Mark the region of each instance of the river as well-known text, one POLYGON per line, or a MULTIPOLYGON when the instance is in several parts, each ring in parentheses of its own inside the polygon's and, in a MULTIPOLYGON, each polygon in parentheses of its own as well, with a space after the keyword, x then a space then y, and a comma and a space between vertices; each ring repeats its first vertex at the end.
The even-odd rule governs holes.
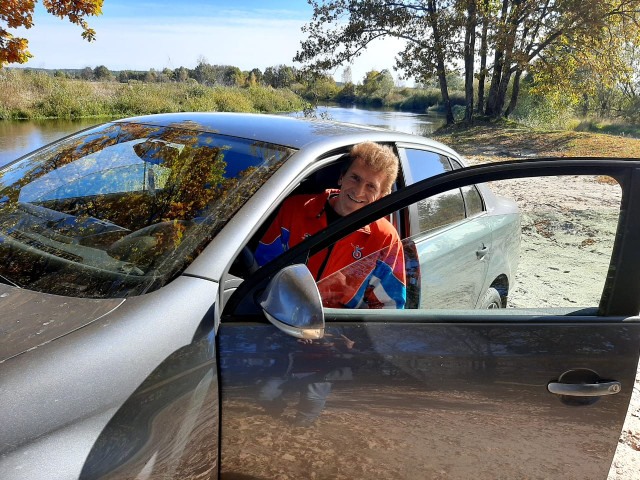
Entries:
MULTIPOLYGON (((48 120, 26 121, 0 121, 0 167, 17 158, 57 139, 104 121, 99 119, 82 119, 78 120, 48 120)), ((331 107, 318 107, 315 115, 337 121, 365 125, 376 126, 418 135, 429 135, 444 123, 444 116, 436 114, 422 114, 383 110, 372 110, 357 108, 331 107)))

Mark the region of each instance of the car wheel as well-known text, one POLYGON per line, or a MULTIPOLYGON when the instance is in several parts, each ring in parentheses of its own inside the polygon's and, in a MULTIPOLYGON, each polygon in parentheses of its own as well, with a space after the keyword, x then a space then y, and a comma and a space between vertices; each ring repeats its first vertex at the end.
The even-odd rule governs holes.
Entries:
POLYGON ((493 309, 502 308, 502 300, 499 292, 495 288, 491 287, 487 290, 484 296, 481 300, 478 307, 480 309, 493 309))

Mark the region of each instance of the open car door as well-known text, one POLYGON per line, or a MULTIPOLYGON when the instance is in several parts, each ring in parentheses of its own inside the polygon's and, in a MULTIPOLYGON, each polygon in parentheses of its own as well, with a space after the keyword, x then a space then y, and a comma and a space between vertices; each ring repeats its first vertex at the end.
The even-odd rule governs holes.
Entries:
MULTIPOLYGON (((540 159, 472 167, 442 174, 403 189, 341 219, 258 270, 227 302, 218 334, 221 390, 221 478, 380 478, 507 479, 524 478, 603 479, 607 476, 633 389, 640 347, 640 204, 640 159, 540 159), (520 202, 521 234, 518 271, 510 285, 502 285, 506 308, 485 310, 433 310, 428 305, 412 310, 323 309, 323 331, 306 335, 303 325, 295 337, 270 324, 258 301, 269 293, 288 294, 287 286, 269 284, 275 275, 374 220, 443 192, 483 182, 520 202)), ((427 276, 434 252, 420 260, 420 271, 427 276)), ((289 314, 305 311, 291 299, 289 314)), ((481 261, 489 261, 494 252, 484 252, 481 261)), ((503 240, 492 238, 492 246, 503 240)))

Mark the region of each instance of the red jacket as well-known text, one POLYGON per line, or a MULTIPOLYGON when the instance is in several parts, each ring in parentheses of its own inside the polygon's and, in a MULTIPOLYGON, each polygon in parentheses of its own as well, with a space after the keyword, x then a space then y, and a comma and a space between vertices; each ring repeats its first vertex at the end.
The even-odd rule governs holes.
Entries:
MULTIPOLYGON (((402 245, 396 230, 386 219, 380 219, 340 240, 331 248, 318 253, 309 259, 307 266, 318 282, 324 306, 330 307, 371 308, 404 308, 406 297, 404 260, 402 245), (322 270, 329 249, 330 255, 322 270)), ((290 197, 282 205, 275 220, 260 242, 255 254, 258 264, 263 265, 306 238, 327 227, 326 206, 329 196, 336 190, 328 190, 323 193, 290 197)))

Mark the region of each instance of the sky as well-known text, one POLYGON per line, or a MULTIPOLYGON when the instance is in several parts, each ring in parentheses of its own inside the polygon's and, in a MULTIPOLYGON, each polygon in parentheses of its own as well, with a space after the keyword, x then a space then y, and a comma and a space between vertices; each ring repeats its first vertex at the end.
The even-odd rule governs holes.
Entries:
MULTIPOLYGON (((242 71, 258 67, 262 72, 266 67, 282 64, 301 67, 292 61, 304 37, 301 27, 312 18, 312 7, 304 0, 104 0, 102 16, 88 18, 88 24, 97 31, 97 41, 89 43, 81 38, 82 28, 48 14, 40 2, 36 3, 33 28, 12 31, 18 36, 23 36, 29 40, 29 51, 35 56, 22 66, 48 69, 67 68, 79 69, 104 65, 111 70, 142 70, 184 67, 194 68, 202 58, 211 64, 238 66, 242 71)), ((351 66, 353 83, 361 82, 367 71, 389 69, 396 80, 400 74, 393 70, 395 54, 403 47, 401 41, 393 39, 377 40, 351 66)), ((345 64, 330 72, 337 81, 341 80, 345 64)))

